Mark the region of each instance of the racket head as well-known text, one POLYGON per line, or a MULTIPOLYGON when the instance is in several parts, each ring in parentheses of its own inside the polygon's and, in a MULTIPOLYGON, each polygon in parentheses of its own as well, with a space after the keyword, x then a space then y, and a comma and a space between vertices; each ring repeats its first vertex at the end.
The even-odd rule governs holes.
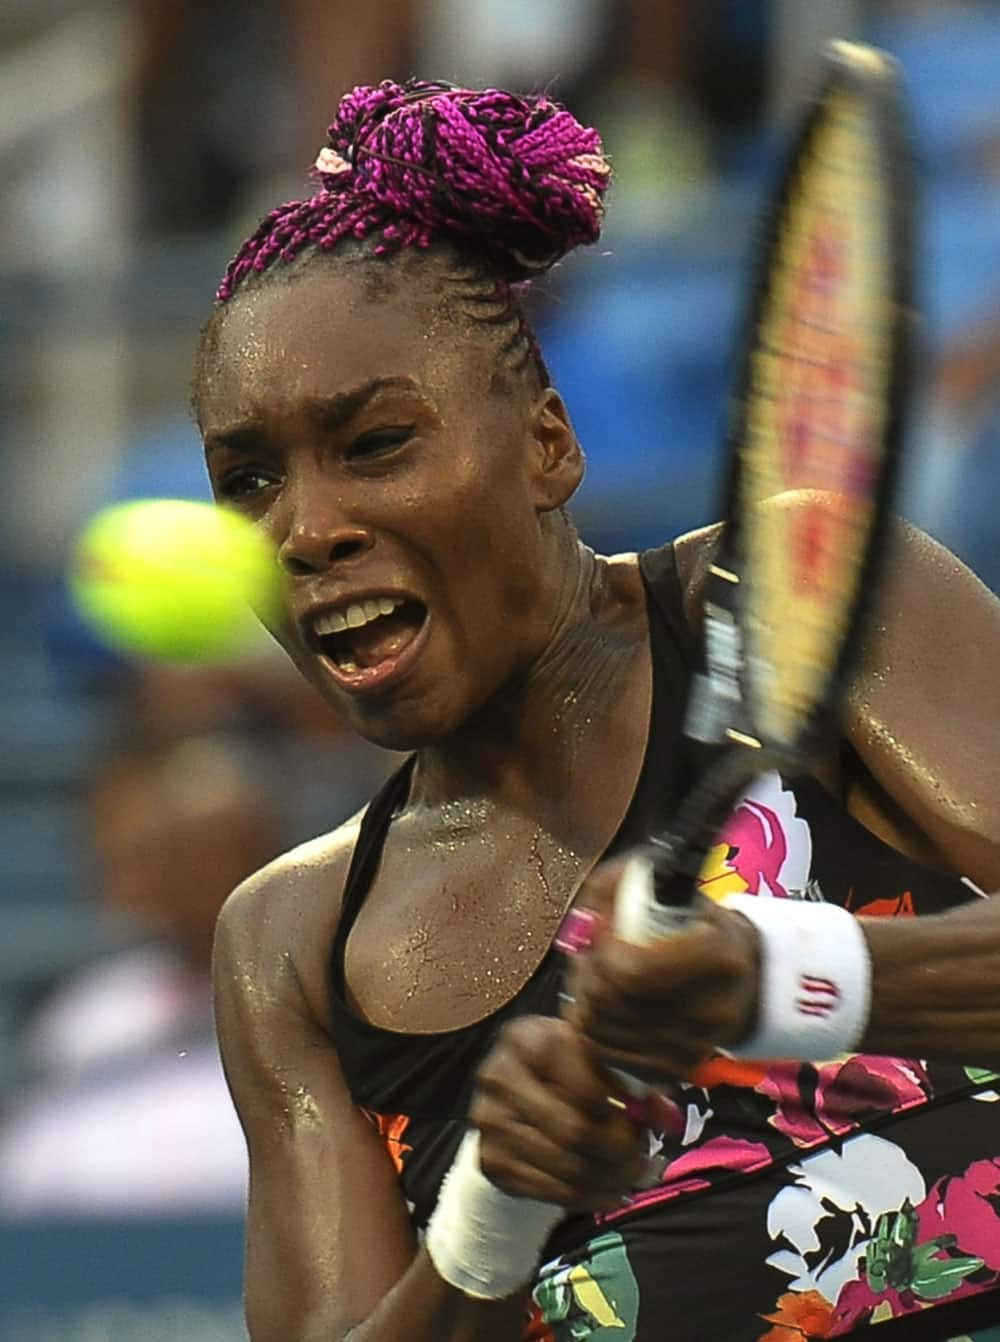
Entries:
POLYGON ((892 59, 871 47, 835 41, 825 51, 821 82, 801 124, 765 223, 727 431, 730 456, 724 541, 707 586, 705 629, 708 682, 730 699, 729 724, 716 739, 764 748, 760 767, 802 761, 815 753, 831 726, 870 611, 886 540, 914 365, 913 252, 913 188, 900 75, 892 59))

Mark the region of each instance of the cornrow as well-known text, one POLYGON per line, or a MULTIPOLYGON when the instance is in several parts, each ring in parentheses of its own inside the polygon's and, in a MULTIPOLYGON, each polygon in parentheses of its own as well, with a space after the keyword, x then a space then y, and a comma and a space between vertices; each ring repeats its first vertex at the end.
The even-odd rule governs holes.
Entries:
POLYGON ((610 172, 597 132, 581 125, 567 110, 545 96, 523 97, 497 90, 474 91, 420 81, 385 83, 353 89, 341 102, 312 174, 321 186, 309 199, 287 203, 268 214, 229 264, 216 296, 224 304, 248 277, 268 270, 276 262, 290 262, 310 246, 329 252, 344 240, 378 236, 372 251, 379 256, 444 240, 479 251, 507 284, 546 269, 575 246, 597 241, 610 172))
POLYGON ((447 280, 445 294, 457 316, 465 317, 476 324, 492 327, 503 335, 497 354, 502 367, 515 374, 530 365, 534 366, 541 387, 549 385, 551 378, 535 333, 526 315, 519 293, 520 287, 497 275, 481 259, 473 256, 455 266, 447 280))

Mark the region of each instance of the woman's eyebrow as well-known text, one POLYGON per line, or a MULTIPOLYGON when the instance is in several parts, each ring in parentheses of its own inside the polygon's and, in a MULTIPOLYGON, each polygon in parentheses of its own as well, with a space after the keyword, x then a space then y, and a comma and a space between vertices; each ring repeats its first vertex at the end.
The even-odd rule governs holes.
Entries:
POLYGON ((321 426, 328 429, 336 429, 349 422, 374 398, 385 391, 402 391, 420 394, 417 382, 409 377, 399 376, 387 376, 372 379, 352 390, 328 396, 310 397, 305 401, 305 412, 321 426))
MULTIPOLYGON (((307 397, 304 402, 304 413, 317 424, 326 429, 337 429, 351 421, 372 399, 387 391, 407 392, 426 400, 415 379, 404 376, 384 376, 371 379, 351 390, 324 396, 307 397)), ((213 431, 205 437, 205 453, 223 449, 253 451, 261 446, 266 434, 262 424, 256 418, 213 431)))

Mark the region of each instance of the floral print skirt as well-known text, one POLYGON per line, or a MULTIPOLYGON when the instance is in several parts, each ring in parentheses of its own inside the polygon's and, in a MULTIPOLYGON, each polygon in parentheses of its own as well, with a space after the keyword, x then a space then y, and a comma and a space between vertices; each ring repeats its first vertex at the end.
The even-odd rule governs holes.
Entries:
POLYGON ((708 1189, 647 1205, 598 1226, 586 1241, 566 1246, 543 1267, 534 1286, 525 1342, 788 1342, 851 1336, 871 1337, 872 1342, 948 1342, 971 1337, 976 1342, 1000 1342, 1000 1105, 991 1093, 905 1114, 781 1165, 715 1183, 708 1189), (956 1146, 972 1155, 978 1147, 984 1154, 954 1168, 956 1146))

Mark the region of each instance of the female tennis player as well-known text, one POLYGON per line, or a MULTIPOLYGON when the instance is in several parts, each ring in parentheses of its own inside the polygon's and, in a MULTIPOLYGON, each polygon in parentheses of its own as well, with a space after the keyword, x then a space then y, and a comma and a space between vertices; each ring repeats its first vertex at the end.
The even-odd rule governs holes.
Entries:
POLYGON ((690 780, 680 733, 703 577, 716 533, 699 531, 642 556, 600 558, 581 543, 565 510, 584 472, 581 450, 523 312, 516 285, 598 235, 608 170, 597 136, 548 99, 389 83, 345 97, 316 166, 313 195, 269 214, 229 267, 200 345, 194 396, 215 494, 273 536, 287 579, 287 608, 276 634, 302 672, 363 737, 409 757, 360 817, 268 866, 233 893, 218 925, 216 965, 219 1039, 251 1155, 246 1304, 253 1342, 502 1342, 609 1338, 625 1342, 865 1336, 945 1339, 1000 1317, 1000 904, 975 892, 1000 887, 1000 605, 952 555, 901 525, 892 579, 840 741, 812 777, 763 776, 734 812, 701 877, 705 913, 693 934, 646 949, 601 933, 600 910, 619 856, 663 824, 690 780), (594 948, 575 962, 568 1006, 565 958, 553 942, 588 874, 594 948), (619 1065, 655 1079, 674 1096, 632 1101, 619 1065), (776 915, 762 922, 724 906, 728 894, 754 898, 776 915), (808 973, 809 940, 828 949, 822 974, 808 973))

